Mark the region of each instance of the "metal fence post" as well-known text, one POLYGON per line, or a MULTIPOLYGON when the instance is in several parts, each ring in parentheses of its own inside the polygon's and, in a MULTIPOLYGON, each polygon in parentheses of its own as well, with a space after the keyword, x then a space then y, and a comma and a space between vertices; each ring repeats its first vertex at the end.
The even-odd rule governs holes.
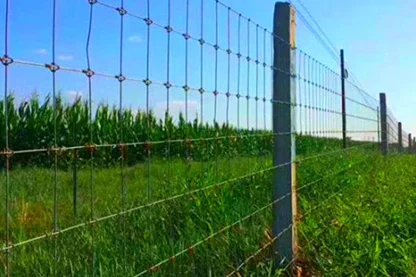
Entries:
POLYGON ((275 4, 274 17, 274 60, 273 83, 273 119, 274 145, 273 163, 276 168, 274 172, 274 201, 276 201, 273 211, 273 237, 277 239, 274 245, 274 254, 276 263, 276 267, 283 263, 287 263, 293 259, 295 251, 296 231, 294 226, 296 210, 296 205, 295 166, 294 162, 295 156, 295 130, 295 109, 296 81, 293 77, 295 74, 296 57, 295 56, 295 9, 288 3, 279 2, 275 4))
POLYGON ((398 122, 398 138, 399 152, 403 152, 403 144, 402 129, 402 123, 400 122, 398 122))
POLYGON ((386 94, 384 93, 380 93, 380 107, 381 127, 381 151, 384 156, 388 153, 388 142, 387 123, 387 113, 386 98, 386 94))
POLYGON ((416 145, 416 137, 413 137, 412 147, 413 145, 412 149, 412 153, 415 153, 416 145))
POLYGON ((340 53, 341 61, 341 86, 342 106, 342 128, 343 144, 343 148, 347 148, 347 133, 346 110, 346 106, 345 89, 345 85, 346 73, 344 59, 344 51, 342 48, 340 53))

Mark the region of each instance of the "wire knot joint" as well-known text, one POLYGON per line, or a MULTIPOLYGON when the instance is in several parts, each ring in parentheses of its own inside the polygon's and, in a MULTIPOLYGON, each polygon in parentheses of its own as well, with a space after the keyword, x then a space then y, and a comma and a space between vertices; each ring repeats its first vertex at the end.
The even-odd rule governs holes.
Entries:
POLYGON ((144 20, 146 24, 150 26, 152 23, 153 25, 153 21, 149 18, 145 18, 144 20))
POLYGON ((128 13, 127 12, 123 7, 118 8, 116 9, 119 13, 122 17, 123 16, 128 13))
POLYGON ((7 157, 5 158, 11 158, 9 157, 13 156, 13 151, 10 149, 5 149, 2 151, 0 151, 0 155, 3 156, 7 157))
POLYGON ((120 74, 121 75, 116 75, 115 78, 120 82, 122 82, 126 80, 126 77, 120 74))
POLYGON ((146 86, 148 86, 152 84, 152 81, 148 79, 144 79, 143 82, 146 86))
POLYGON ((89 78, 93 76, 95 73, 95 72, 90 69, 85 70, 81 71, 89 78))
POLYGON ((50 63, 52 64, 45 64, 45 67, 51 71, 51 72, 55 72, 59 70, 60 68, 59 66, 54 63, 50 63))
POLYGON ((1 63, 6 66, 7 66, 12 63, 13 63, 14 60, 8 56, 6 55, 2 56, 4 57, 0 57, 1 63))

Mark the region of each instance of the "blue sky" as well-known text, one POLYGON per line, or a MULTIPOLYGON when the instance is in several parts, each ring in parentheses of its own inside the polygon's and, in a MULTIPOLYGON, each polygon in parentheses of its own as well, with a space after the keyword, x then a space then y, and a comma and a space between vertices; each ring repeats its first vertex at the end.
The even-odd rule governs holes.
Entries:
MULTIPOLYGON (((386 92, 389 106, 397 119, 402 121, 405 130, 416 134, 416 123, 412 107, 416 101, 415 86, 412 75, 416 57, 413 53, 416 41, 413 30, 416 25, 416 18, 411 14, 416 8, 416 2, 411 0, 395 1, 380 0, 362 1, 302 0, 336 47, 345 49, 347 64, 367 92, 377 98, 379 92, 386 92)), ((52 58, 51 38, 52 0, 42 1, 12 0, 10 8, 9 54, 13 59, 43 63, 50 63, 52 58)), ((60 66, 77 69, 86 69, 85 45, 88 31, 89 5, 86 0, 57 0, 56 61, 60 66)), ((120 16, 115 10, 95 3, 90 50, 92 70, 111 75, 119 75, 120 27, 120 16)), ((143 20, 130 16, 124 16, 123 54, 123 75, 138 80, 146 79, 147 27, 143 20)), ((153 24, 150 29, 150 79, 155 82, 150 87, 150 108, 162 115, 167 105, 166 90, 162 85, 167 79, 167 32, 153 24)), ((212 94, 217 80, 217 90, 225 94, 228 88, 228 55, 223 51, 218 51, 217 79, 215 75, 215 49, 205 44, 204 51, 204 106, 203 116, 205 121, 212 121, 214 116, 214 98, 212 94)), ((35 90, 42 97, 51 92, 51 73, 43 68, 14 64, 10 69, 9 89, 13 91, 19 101, 28 98, 35 90)), ((233 0, 222 1, 269 30, 272 26, 274 1, 268 0, 249 1, 233 0)), ((247 84, 247 62, 242 58, 240 90, 243 95, 249 94, 270 97, 270 71, 263 75, 262 66, 256 78, 256 65, 251 62, 249 79, 247 84), (263 87, 264 77, 267 83, 263 87)), ((181 35, 171 33, 169 81, 178 86, 185 85, 185 40, 181 35)), ((297 46, 301 49, 338 72, 338 66, 327 52, 298 18, 297 46)), ((78 94, 86 99, 88 88, 87 78, 83 74, 59 71, 57 75, 57 88, 69 102, 78 94)), ((101 103, 118 104, 119 86, 117 79, 93 76, 93 105, 101 103)), ((123 86, 123 106, 144 109, 146 100, 145 86, 142 82, 124 81, 123 86)), ((196 40, 188 40, 188 85, 196 89, 200 87, 200 46, 196 40)), ((204 40, 215 45, 215 0, 204 0, 204 40)), ((171 25, 176 32, 185 33, 186 0, 171 0, 171 25)), ((256 59, 256 25, 250 25, 250 43, 248 43, 246 22, 242 20, 240 43, 241 51, 245 57, 250 45, 250 56, 256 59)), ((150 18, 162 26, 167 26, 168 0, 150 0, 150 18)), ((200 38, 200 0, 189 0, 189 35, 200 38)), ((220 5, 218 16, 218 45, 224 49, 228 49, 227 9, 220 5)), ((170 107, 173 114, 184 110, 185 93, 182 88, 170 88, 170 107)), ((124 7, 129 13, 143 18, 147 17, 147 1, 125 0, 124 7)), ((191 91, 188 95, 188 109, 189 117, 201 116, 199 92, 191 91)), ((250 127, 255 127, 255 102, 251 101, 247 115, 245 98, 241 98, 240 121, 245 123, 248 115, 250 127)), ((266 41, 264 56, 263 31, 259 28, 259 61, 271 62, 270 39, 266 41)), ((230 48, 236 53, 238 40, 237 15, 230 14, 230 48)), ((230 69, 230 92, 237 93, 237 57, 232 55, 230 69)), ((217 120, 226 121, 227 99, 222 93, 217 100, 217 120)), ((229 109, 229 121, 237 124, 237 99, 230 96, 229 109)), ((4 45, 4 8, 0 20, 1 45, 4 45)), ((113 7, 120 7, 120 0, 102 0, 113 7)), ((258 125, 263 125, 263 107, 260 101, 258 125)), ((266 105, 266 125, 270 126, 270 106, 266 105)), ((3 88, 4 78, 2 73, 0 83, 3 88)), ((0 0, 1 7, 5 7, 5 0, 0 0)), ((307 13, 298 6, 302 14, 307 13)), ((355 93, 351 87, 349 94, 355 93)))

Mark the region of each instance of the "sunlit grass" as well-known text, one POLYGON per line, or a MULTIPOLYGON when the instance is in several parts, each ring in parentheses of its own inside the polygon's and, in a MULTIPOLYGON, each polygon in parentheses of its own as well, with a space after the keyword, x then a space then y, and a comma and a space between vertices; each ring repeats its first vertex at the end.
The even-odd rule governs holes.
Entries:
MULTIPOLYGON (((390 156, 386 157, 374 156, 359 168, 351 169, 349 174, 348 187, 337 196, 325 202, 322 207, 308 214, 300 225, 301 260, 304 267, 303 272, 313 271, 323 276, 415 276, 416 254, 416 156, 390 156)), ((302 210, 308 211, 311 206, 322 204, 330 189, 317 186, 307 194, 303 194, 301 202, 302 210)))
MULTIPOLYGON (((147 163, 124 168, 123 173, 126 192, 125 209, 142 206, 142 208, 123 215, 116 215, 121 211, 122 195, 122 177, 120 167, 93 170, 93 193, 91 198, 90 168, 78 171, 77 215, 73 209, 73 175, 71 171, 58 171, 58 224, 60 230, 87 222, 91 216, 98 218, 113 214, 117 216, 64 232, 54 237, 45 238, 15 247, 10 254, 13 273, 22 276, 47 276, 52 274, 55 267, 60 276, 82 276, 91 274, 93 270, 101 276, 132 276, 167 258, 248 215, 271 202, 273 187, 271 170, 214 187, 148 207, 147 203, 217 184, 223 181, 245 176, 271 167, 271 157, 248 158, 237 157, 231 160, 221 159, 216 162, 187 162, 183 160, 171 160, 169 164, 165 161, 155 159, 150 162, 150 172, 147 163), (57 263, 54 257, 56 237, 57 263)), ((241 263, 270 239, 271 208, 262 212, 177 257, 174 262, 168 262, 153 270, 157 276, 186 276, 194 274, 198 276, 223 276, 241 263)), ((303 161, 298 164, 298 184, 300 188, 315 180, 325 177, 315 184, 304 188, 299 192, 301 213, 305 212, 316 204, 323 203, 327 197, 346 187, 341 195, 326 202, 330 206, 358 191, 369 182, 378 163, 369 163, 379 159, 375 153, 359 150, 350 150, 346 152, 339 152, 323 157, 303 161)), ((10 171, 12 241, 16 243, 51 232, 53 225, 53 214, 54 170, 42 168, 25 168, 10 171)), ((301 247, 306 238, 326 239, 322 225, 337 216, 326 204, 323 208, 305 216, 301 224, 301 247)), ((271 255, 269 249, 248 263, 244 270, 255 276, 267 276, 270 269, 269 263, 271 255)), ((312 259, 305 257, 314 269, 319 270, 312 259)), ((308 255, 307 246, 302 253, 308 255)))

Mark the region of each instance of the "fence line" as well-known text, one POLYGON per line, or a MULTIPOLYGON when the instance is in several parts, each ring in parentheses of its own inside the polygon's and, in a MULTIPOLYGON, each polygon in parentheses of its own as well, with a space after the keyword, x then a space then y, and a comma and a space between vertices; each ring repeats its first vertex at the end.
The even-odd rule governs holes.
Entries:
MULTIPOLYGON (((160 272, 162 266, 167 266, 166 274, 223 274, 233 276, 250 267, 251 262, 270 248, 275 249, 265 258, 286 270, 295 263, 299 253, 296 248, 297 225, 311 213, 350 187, 337 185, 334 192, 325 190, 321 204, 309 207, 299 200, 299 195, 308 195, 313 187, 331 182, 331 178, 343 176, 370 162, 375 153, 412 152, 415 146, 414 138, 404 130, 384 100, 374 98, 348 77, 347 70, 340 73, 296 46, 296 16, 313 29, 302 12, 289 3, 276 3, 274 31, 269 30, 220 0, 176 1, 167 0, 157 6, 147 0, 138 14, 123 0, 118 5, 99 0, 77 1, 70 4, 86 12, 85 66, 58 64, 59 0, 51 0, 50 61, 44 63, 24 58, 14 49, 10 49, 10 0, 5 0, 3 68, 4 99, 0 100, 0 124, 4 132, 0 148, 4 202, 2 210, 1 263, 6 276, 29 274, 27 270, 36 270, 41 276, 86 275, 140 276, 160 272), (49 81, 40 78, 36 81, 49 86, 52 96, 41 103, 35 98, 19 103, 12 92, 18 87, 9 72, 25 74, 27 68, 50 71, 49 81), (85 77, 87 100, 78 98, 72 103, 65 103, 58 91, 58 78, 72 84, 69 74, 85 77), (112 48, 99 40, 99 47, 109 47, 104 57, 97 58, 96 39, 105 37, 96 24, 106 21, 116 23, 117 45, 112 48), (136 24, 145 34, 140 52, 128 50, 128 24, 136 24), (96 93, 113 85, 116 93, 112 103, 98 104, 113 92, 96 93), (182 29, 172 25, 180 3, 184 20, 182 29), (261 229, 274 230, 259 247, 251 247, 263 239, 261 229), (226 246, 214 248, 212 241, 220 236, 226 246), (140 58, 134 73, 130 61, 136 53, 140 58), (153 112, 152 101, 163 106, 161 115, 153 112), (136 100, 140 108, 137 112, 125 107, 136 100), (360 161, 347 165, 336 162, 349 158, 360 161), (130 96, 132 83, 139 93, 137 98, 130 96), (194 253, 196 248, 206 247, 206 253, 194 253), (208 259, 221 259, 210 266, 208 259), (101 63, 116 70, 102 69, 101 63), (193 119, 191 108, 197 111, 193 119), (241 228, 230 234, 230 229, 241 228)), ((311 30, 344 70, 344 65, 318 33, 311 30)))

